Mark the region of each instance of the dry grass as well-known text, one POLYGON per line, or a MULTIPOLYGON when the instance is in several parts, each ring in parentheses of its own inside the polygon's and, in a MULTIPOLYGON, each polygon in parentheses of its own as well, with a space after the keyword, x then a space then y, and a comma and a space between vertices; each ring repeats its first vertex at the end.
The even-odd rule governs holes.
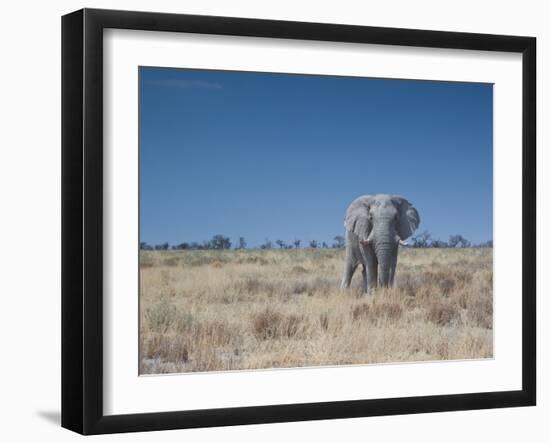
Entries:
POLYGON ((355 274, 353 288, 348 291, 338 290, 343 262, 343 250, 323 250, 211 251, 141 251, 140 333, 141 373, 160 373, 246 369, 456 359, 489 358, 493 354, 492 249, 406 249, 400 252, 396 287, 377 291, 368 297, 360 297, 360 271, 355 274))

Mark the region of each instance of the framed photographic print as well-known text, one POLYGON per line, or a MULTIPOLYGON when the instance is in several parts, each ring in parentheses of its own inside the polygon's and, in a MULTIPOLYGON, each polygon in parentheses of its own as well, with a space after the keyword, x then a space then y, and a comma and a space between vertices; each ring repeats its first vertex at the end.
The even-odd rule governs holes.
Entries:
POLYGON ((535 38, 236 18, 84 9, 62 17, 62 270, 62 426, 84 434, 92 434, 535 405, 536 396, 535 285, 536 232, 535 83, 535 38))

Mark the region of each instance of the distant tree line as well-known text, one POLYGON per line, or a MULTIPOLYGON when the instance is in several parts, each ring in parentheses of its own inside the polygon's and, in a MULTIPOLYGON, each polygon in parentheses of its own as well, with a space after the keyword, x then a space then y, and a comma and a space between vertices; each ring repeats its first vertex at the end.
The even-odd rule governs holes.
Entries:
POLYGON ((424 231, 414 236, 409 240, 409 245, 414 248, 466 248, 471 247, 484 248, 490 248, 494 246, 492 240, 476 244, 474 244, 461 235, 459 234, 449 236, 447 241, 432 238, 432 236, 428 231, 424 231))
MULTIPOLYGON (((145 242, 140 242, 140 249, 145 250, 184 250, 188 249, 201 250, 214 250, 231 249, 232 243, 229 237, 218 234, 213 236, 211 240, 200 243, 196 242, 183 242, 175 245, 171 245, 167 242, 156 245, 150 245, 145 242)), ((243 237, 240 237, 238 244, 234 249, 246 249, 246 243, 243 237)))
MULTIPOLYGON (((145 242, 140 242, 140 249, 145 250, 226 250, 232 249, 239 250, 247 249, 247 243, 244 237, 240 237, 234 246, 229 237, 219 234, 213 236, 209 241, 197 242, 183 242, 175 245, 171 245, 167 242, 155 245, 150 245, 145 242)), ((418 248, 457 248, 480 247, 492 247, 494 242, 490 241, 477 244, 473 244, 468 240, 459 234, 451 235, 447 241, 432 238, 432 235, 428 231, 424 231, 410 238, 409 243, 409 247, 418 248)), ((315 249, 342 248, 345 246, 345 237, 338 235, 333 238, 333 242, 330 245, 324 241, 311 240, 305 243, 298 239, 287 242, 278 238, 275 242, 267 239, 263 243, 259 245, 259 249, 299 249, 303 243, 306 247, 315 249)))
MULTIPOLYGON (((231 249, 232 245, 230 238, 220 234, 214 236, 208 241, 203 241, 202 243, 194 242, 183 242, 175 245, 171 245, 167 242, 155 245, 150 245, 145 242, 140 242, 140 249, 145 250, 224 250, 231 249)), ((302 241, 298 239, 288 242, 278 239, 274 242, 270 240, 266 239, 264 243, 260 244, 259 249, 298 249, 302 245, 302 241)), ((345 240, 342 235, 335 236, 331 245, 324 241, 320 242, 316 240, 312 240, 305 244, 310 248, 343 248, 345 245, 345 240)), ((247 243, 244 237, 239 237, 238 241, 232 248, 239 250, 247 249, 247 243)))

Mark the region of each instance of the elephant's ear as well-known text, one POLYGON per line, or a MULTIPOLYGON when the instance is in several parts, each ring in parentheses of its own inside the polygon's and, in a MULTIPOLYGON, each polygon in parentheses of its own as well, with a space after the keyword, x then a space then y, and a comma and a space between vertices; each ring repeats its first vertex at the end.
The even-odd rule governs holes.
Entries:
POLYGON ((372 227, 369 217, 369 208, 372 201, 372 196, 366 195, 355 199, 347 209, 344 221, 344 225, 347 230, 357 235, 360 241, 366 241, 371 231, 372 227))
POLYGON ((411 236, 413 232, 417 229, 420 223, 420 218, 417 210, 409 201, 402 197, 398 196, 392 196, 392 200, 399 212, 397 229, 399 237, 404 240, 411 236))

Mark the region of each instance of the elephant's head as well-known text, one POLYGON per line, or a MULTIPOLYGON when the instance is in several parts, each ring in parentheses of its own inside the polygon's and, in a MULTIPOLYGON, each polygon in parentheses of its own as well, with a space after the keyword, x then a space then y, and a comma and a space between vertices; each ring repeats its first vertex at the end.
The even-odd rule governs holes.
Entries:
POLYGON ((410 237, 421 221, 417 210, 406 198, 381 194, 372 196, 363 196, 353 201, 346 212, 345 223, 346 229, 358 237, 360 248, 370 248, 377 260, 378 282, 381 286, 387 286, 392 283, 397 259, 398 245, 410 237))

